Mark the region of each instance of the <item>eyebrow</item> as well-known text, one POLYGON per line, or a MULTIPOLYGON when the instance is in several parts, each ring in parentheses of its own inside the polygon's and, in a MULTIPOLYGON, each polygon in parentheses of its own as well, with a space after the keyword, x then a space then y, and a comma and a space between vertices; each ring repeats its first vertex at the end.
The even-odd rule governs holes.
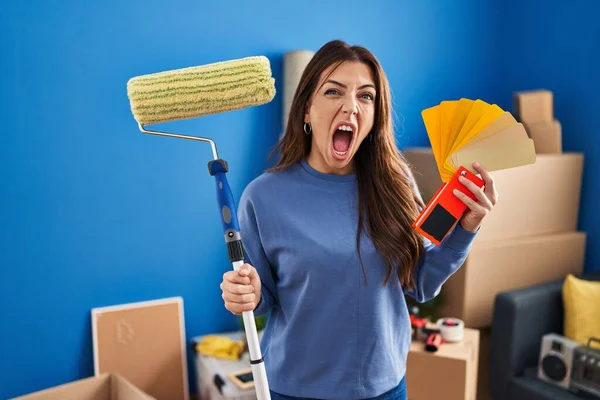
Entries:
MULTIPOLYGON (((331 83, 339 86, 345 89, 347 89, 347 86, 337 81, 329 79, 324 83, 331 83)), ((375 86, 372 84, 366 84, 361 86, 360 85, 359 89, 363 89, 368 87, 372 88, 376 90, 375 86)))

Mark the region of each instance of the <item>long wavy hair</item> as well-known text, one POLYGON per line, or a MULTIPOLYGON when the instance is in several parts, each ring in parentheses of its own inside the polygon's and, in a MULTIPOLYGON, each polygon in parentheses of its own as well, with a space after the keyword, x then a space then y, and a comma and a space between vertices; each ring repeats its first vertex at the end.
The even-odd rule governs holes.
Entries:
POLYGON ((303 130, 304 118, 307 108, 324 72, 332 66, 331 73, 342 63, 347 61, 364 63, 371 69, 377 91, 373 128, 361 144, 354 157, 359 196, 356 244, 365 280, 367 279, 360 252, 361 237, 364 229, 373 242, 375 247, 387 263, 387 273, 384 282, 385 286, 394 271, 402 286, 410 289, 414 288, 414 272, 418 261, 424 250, 423 240, 411 226, 423 205, 421 198, 416 193, 408 164, 396 146, 392 119, 389 83, 377 59, 372 53, 362 46, 351 46, 342 41, 335 40, 326 44, 315 53, 303 72, 292 102, 285 133, 270 155, 280 152, 278 163, 268 171, 278 171, 288 168, 307 157, 311 149, 311 135, 306 135, 303 130))

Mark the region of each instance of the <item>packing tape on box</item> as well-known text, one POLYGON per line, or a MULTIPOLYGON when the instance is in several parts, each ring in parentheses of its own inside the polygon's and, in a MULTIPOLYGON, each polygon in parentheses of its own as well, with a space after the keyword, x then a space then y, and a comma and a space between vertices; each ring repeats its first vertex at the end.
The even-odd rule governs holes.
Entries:
POLYGON ((283 82, 283 113, 282 120, 284 133, 287 125, 288 117, 294 95, 300 80, 302 74, 306 66, 313 56, 315 52, 308 50, 297 50, 289 52, 284 55, 283 66, 284 71, 283 82))
POLYGON ((464 323, 462 320, 454 318, 439 318, 436 323, 439 328, 441 332, 442 339, 446 342, 459 342, 463 340, 464 334, 464 323))

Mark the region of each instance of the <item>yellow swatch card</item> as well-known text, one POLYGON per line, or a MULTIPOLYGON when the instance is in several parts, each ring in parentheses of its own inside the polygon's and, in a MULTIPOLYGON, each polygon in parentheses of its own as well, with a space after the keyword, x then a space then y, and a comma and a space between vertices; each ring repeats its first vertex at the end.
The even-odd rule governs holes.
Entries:
POLYGON ((489 171, 505 169, 535 163, 536 157, 533 141, 529 138, 522 124, 517 122, 511 114, 503 110, 497 104, 489 104, 480 99, 474 100, 462 98, 458 100, 447 100, 422 111, 422 116, 432 148, 435 160, 443 182, 448 182, 459 167, 463 166, 472 172, 476 173, 471 164, 476 161, 489 171))

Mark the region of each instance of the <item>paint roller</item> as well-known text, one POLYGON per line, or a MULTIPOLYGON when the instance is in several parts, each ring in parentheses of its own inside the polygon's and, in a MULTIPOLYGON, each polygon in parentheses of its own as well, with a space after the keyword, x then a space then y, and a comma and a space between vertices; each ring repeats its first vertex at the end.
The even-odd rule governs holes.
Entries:
MULTIPOLYGON (((208 164, 209 174, 215 178, 218 207, 228 251, 228 258, 237 272, 244 263, 244 251, 232 193, 226 177, 228 166, 226 161, 219 158, 217 148, 214 141, 207 137, 193 136, 147 129, 146 125, 192 118, 266 104, 275 97, 275 83, 272 77, 269 59, 263 56, 255 56, 204 65, 138 76, 130 79, 127 83, 127 92, 130 102, 131 110, 141 132, 154 135, 205 142, 211 144, 213 159, 208 164)), ((262 357, 253 311, 243 312, 243 318, 250 356, 251 368, 258 400, 271 400, 264 362, 262 357)))

